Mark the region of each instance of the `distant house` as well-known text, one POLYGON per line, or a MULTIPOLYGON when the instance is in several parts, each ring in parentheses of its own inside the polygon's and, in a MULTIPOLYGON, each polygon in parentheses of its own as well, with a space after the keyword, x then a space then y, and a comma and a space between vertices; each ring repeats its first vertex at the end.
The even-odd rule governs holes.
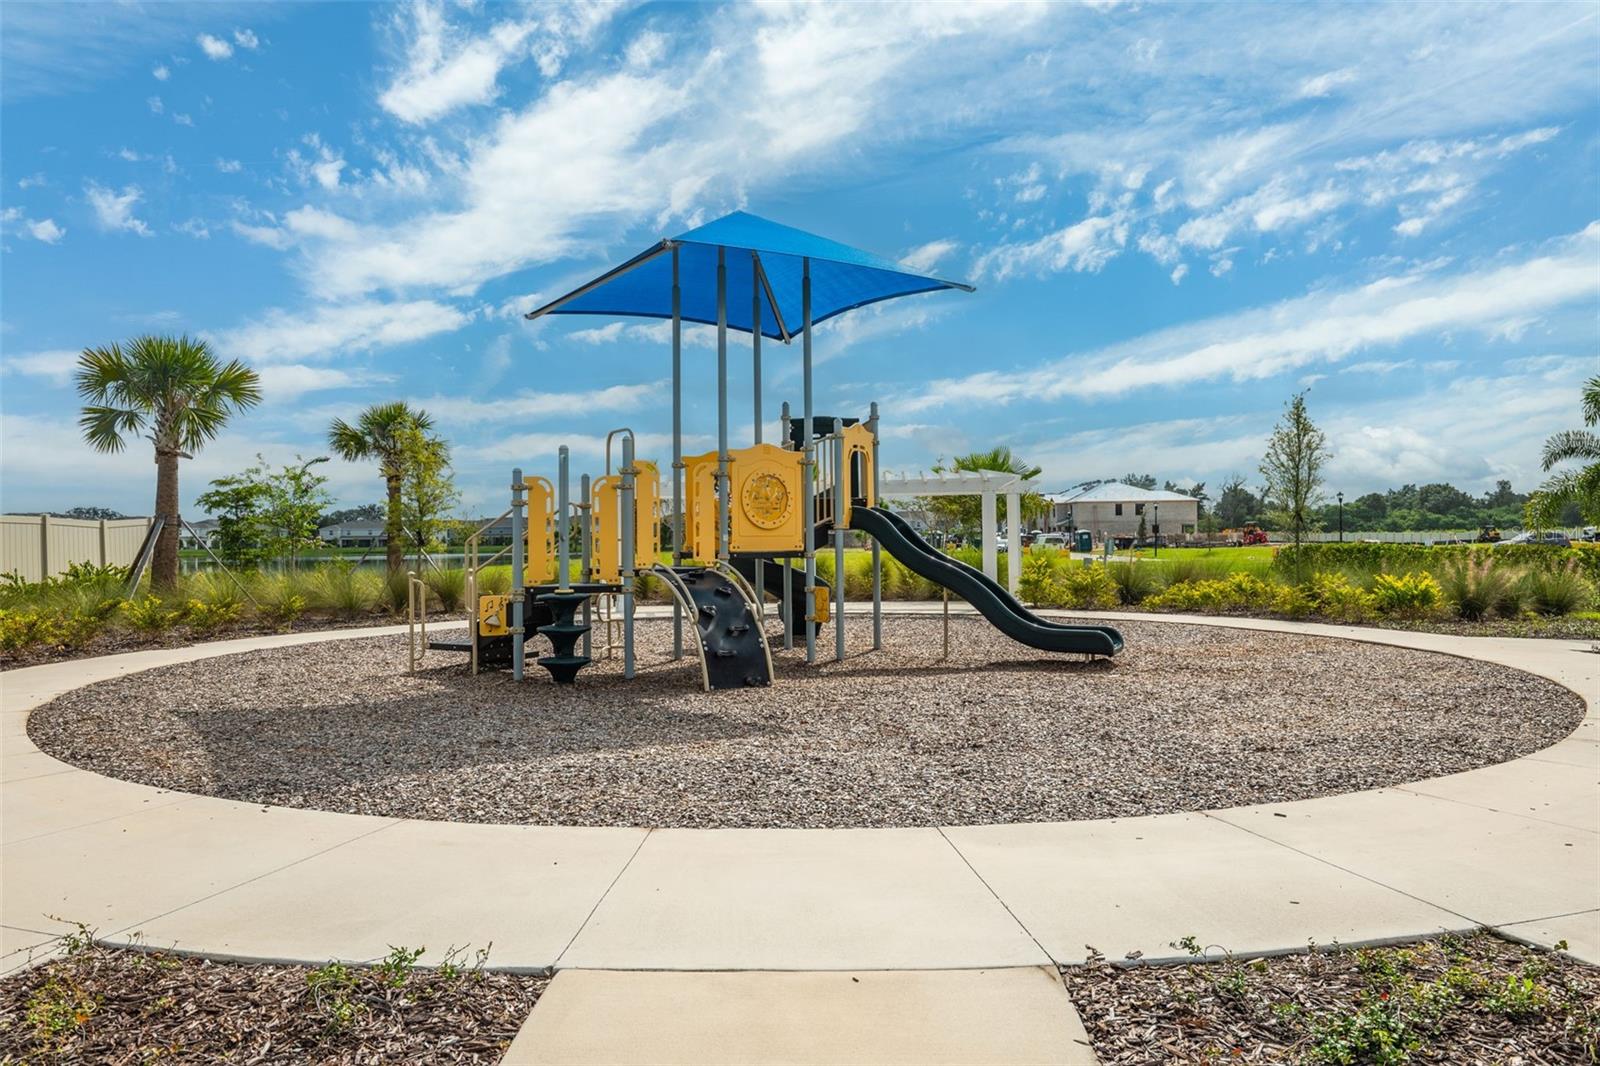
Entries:
POLYGON ((220 522, 216 518, 187 523, 187 528, 180 526, 179 533, 180 550, 197 550, 215 545, 220 522))
POLYGON ((343 548, 369 548, 386 546, 387 541, 384 521, 362 522, 340 523, 324 527, 317 532, 325 545, 343 548))
POLYGON ((1180 493, 1145 489, 1118 482, 1106 482, 1092 487, 1045 495, 1051 506, 1049 525, 1054 530, 1088 529, 1098 543, 1108 536, 1119 537, 1137 536, 1142 522, 1147 536, 1154 536, 1158 531, 1154 528, 1159 516, 1160 533, 1166 536, 1195 532, 1199 519, 1199 500, 1180 493))

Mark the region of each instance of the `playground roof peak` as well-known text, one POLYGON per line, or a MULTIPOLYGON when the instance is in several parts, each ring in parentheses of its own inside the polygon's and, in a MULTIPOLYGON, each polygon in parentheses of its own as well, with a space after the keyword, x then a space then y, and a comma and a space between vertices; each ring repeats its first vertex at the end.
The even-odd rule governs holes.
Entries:
POLYGON ((682 320, 714 325, 717 321, 717 270, 719 253, 726 268, 726 313, 729 328, 753 333, 757 315, 761 334, 786 342, 800 334, 803 319, 802 296, 803 263, 810 261, 813 324, 862 306, 902 296, 947 289, 973 291, 970 285, 916 273, 889 259, 739 210, 660 242, 582 286, 526 315, 531 320, 547 314, 574 314, 671 319, 674 252, 677 258, 682 320))

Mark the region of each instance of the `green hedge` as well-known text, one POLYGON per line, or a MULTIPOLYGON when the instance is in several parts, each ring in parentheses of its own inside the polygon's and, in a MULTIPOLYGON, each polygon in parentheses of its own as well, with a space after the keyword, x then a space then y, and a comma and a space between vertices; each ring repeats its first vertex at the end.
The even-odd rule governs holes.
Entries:
POLYGON ((1565 548, 1537 544, 1485 545, 1427 545, 1360 542, 1329 542, 1280 548, 1273 561, 1273 569, 1282 574, 1299 577, 1320 571, 1351 569, 1396 572, 1433 569, 1456 559, 1486 555, 1500 562, 1519 567, 1530 566, 1542 569, 1555 569, 1573 561, 1589 580, 1600 583, 1600 545, 1583 544, 1565 548))

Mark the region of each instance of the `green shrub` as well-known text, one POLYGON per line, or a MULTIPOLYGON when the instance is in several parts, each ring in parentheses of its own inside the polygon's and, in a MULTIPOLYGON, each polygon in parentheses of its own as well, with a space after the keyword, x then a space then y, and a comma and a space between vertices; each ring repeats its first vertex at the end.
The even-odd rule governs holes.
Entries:
POLYGON ((242 612, 242 603, 208 603, 192 598, 185 605, 183 611, 183 621, 197 634, 208 635, 237 620, 242 612))
POLYGON ((377 582, 377 604, 383 607, 393 614, 401 615, 406 612, 410 596, 409 573, 404 570, 385 573, 377 582))
POLYGON ((310 583, 310 605, 318 609, 329 611, 342 618, 352 618, 371 613, 379 608, 383 600, 384 592, 383 579, 377 574, 346 563, 332 563, 315 570, 310 583))
POLYGON ((1493 558, 1484 555, 1476 558, 1456 558, 1440 568, 1439 581, 1444 598, 1461 618, 1474 621, 1483 619, 1492 612, 1501 611, 1515 599, 1509 593, 1517 583, 1507 567, 1493 558))
POLYGON ((1100 610, 1114 609, 1121 604, 1118 586, 1102 565, 1078 565, 1065 565, 1055 579, 1060 606, 1077 609, 1100 610))
POLYGON ((209 607, 241 611, 246 600, 245 592, 233 577, 220 571, 203 571, 186 578, 181 584, 182 593, 186 600, 199 602, 209 607))
POLYGON ((15 651, 48 641, 52 630, 51 620, 47 615, 30 609, 0 608, 0 650, 15 651))
POLYGON ((1304 593, 1312 610, 1321 615, 1333 619, 1349 622, 1365 620, 1370 617, 1377 608, 1373 595, 1352 582, 1348 576, 1341 572, 1314 574, 1304 593))
POLYGON ((1121 562, 1107 564, 1108 573, 1117 588, 1120 602, 1124 604, 1138 604, 1156 590, 1158 574, 1151 564, 1132 562, 1121 562))
POLYGON ((1052 595, 1056 569, 1055 560, 1045 552, 1031 551, 1024 557, 1019 583, 1019 590, 1025 603, 1044 604, 1052 595))
POLYGON ((1307 604, 1304 596, 1284 596, 1285 587, 1250 574, 1241 572, 1232 574, 1225 578, 1182 582, 1170 585, 1161 592, 1145 599, 1144 606, 1160 611, 1197 611, 1211 613, 1243 610, 1271 611, 1281 604, 1292 610, 1303 612, 1307 604))
POLYGON ((1379 611, 1406 616, 1419 616, 1432 610, 1441 602, 1443 595, 1438 581, 1426 572, 1409 572, 1402 575, 1380 573, 1374 578, 1373 597, 1379 611))
POLYGON ((477 590, 480 595, 503 595, 509 593, 511 586, 511 569, 509 565, 496 565, 485 567, 479 571, 477 582, 477 590))
POLYGON ((1185 554, 1134 565, 1150 566, 1155 568, 1164 587, 1170 587, 1183 584, 1223 580, 1230 572, 1230 568, 1221 561, 1199 555, 1185 554))
POLYGON ((162 631, 174 625, 181 616, 181 612, 170 608, 160 596, 151 594, 142 598, 124 602, 121 607, 122 618, 129 626, 141 632, 150 633, 162 631))
POLYGON ((304 613, 307 605, 304 597, 296 593, 288 593, 262 605, 260 615, 263 621, 278 629, 286 629, 304 613))
POLYGON ((1533 569, 1524 576, 1523 585, 1529 606, 1540 614, 1557 616, 1569 614, 1586 608, 1593 596, 1593 589, 1579 572, 1575 563, 1548 570, 1533 569))
POLYGON ((426 575, 425 582, 441 609, 448 612, 459 611, 465 602, 466 592, 466 572, 462 567, 442 570, 430 569, 426 575))
POLYGON ((1574 562, 1582 575, 1592 583, 1600 583, 1600 545, 1580 542, 1566 549, 1541 544, 1473 545, 1429 545, 1358 542, 1331 542, 1282 547, 1277 552, 1271 565, 1277 572, 1288 575, 1353 568, 1370 572, 1438 571, 1453 560, 1475 558, 1486 554, 1502 565, 1518 568, 1557 569, 1574 562))

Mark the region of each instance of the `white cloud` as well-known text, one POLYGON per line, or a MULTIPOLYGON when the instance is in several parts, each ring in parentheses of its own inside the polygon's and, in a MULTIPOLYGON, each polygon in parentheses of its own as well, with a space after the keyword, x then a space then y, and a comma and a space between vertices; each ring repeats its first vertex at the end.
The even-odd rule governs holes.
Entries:
POLYGON ((18 190, 26 190, 32 187, 39 187, 47 184, 47 180, 44 172, 39 172, 19 179, 17 183, 18 190))
POLYGON ((285 250, 292 245, 292 237, 286 230, 273 226, 258 226, 232 219, 228 225, 234 232, 251 242, 278 250, 285 250))
POLYGON ((182 222, 173 224, 173 229, 196 239, 210 239, 210 229, 204 221, 198 218, 191 218, 182 222))
POLYGON ((1357 81, 1358 73, 1354 68, 1345 68, 1328 72, 1306 79, 1300 84, 1296 95, 1302 98, 1315 98, 1328 96, 1335 88, 1357 81))
POLYGON ((148 97, 146 103, 152 113, 161 115, 164 111, 164 105, 160 95, 153 95, 148 97))
POLYGON ((325 305, 294 313, 275 308, 253 323, 219 333, 216 338, 219 348, 230 356, 244 358, 257 363, 283 362, 309 358, 330 358, 337 354, 405 344, 461 328, 471 317, 452 307, 428 299, 393 303, 368 301, 339 305, 325 305))
MULTIPOLYGON (((54 386, 65 386, 69 384, 81 353, 77 350, 47 350, 14 355, 8 354, 0 363, 0 373, 17 374, 44 379, 54 386)), ((7 418, 13 417, 9 412, 7 418)))
POLYGON ((1068 271, 1093 273, 1100 270, 1126 246, 1128 234, 1127 219, 1113 215, 1086 218, 1032 241, 1002 244, 980 257, 974 265, 974 273, 979 276, 990 276, 1002 281, 1017 274, 1068 271))
POLYGON ((119 194, 92 181, 86 186, 85 193, 102 229, 113 232, 120 231, 130 232, 143 236, 151 236, 152 232, 147 225, 133 214, 135 206, 143 196, 139 186, 125 186, 119 194))
POLYGON ((463 396, 436 395, 418 400, 418 404, 441 420, 469 425, 490 422, 572 415, 577 412, 615 412, 633 410, 660 402, 670 385, 670 381, 655 381, 641 384, 616 385, 597 389, 565 392, 541 392, 528 390, 483 401, 463 396))
POLYGON ((343 156, 323 142, 319 134, 313 132, 303 137, 303 142, 313 153, 309 158, 297 149, 291 149, 287 156, 288 165, 299 184, 303 186, 313 184, 325 190, 333 190, 339 187, 342 173, 346 166, 343 156))
POLYGON ((234 50, 232 45, 227 41, 207 33, 203 33, 197 36, 197 42, 207 58, 216 61, 224 60, 232 56, 234 50))
POLYGON ((242 163, 238 160, 234 160, 218 158, 215 165, 218 171, 231 174, 240 172, 243 168, 242 163))
POLYGON ((253 31, 247 28, 238 28, 233 31, 234 42, 240 47, 249 50, 256 50, 260 44, 259 39, 253 31))
POLYGON ((327 367, 316 367, 303 364, 269 364, 256 367, 262 386, 264 403, 275 404, 291 402, 311 392, 353 387, 393 379, 384 376, 358 371, 327 367))
POLYGON ((171 116, 176 124, 188 127, 194 127, 195 123, 190 115, 186 113, 175 113, 171 116))
POLYGON ((153 77, 159 81, 167 81, 170 77, 170 70, 165 64, 158 64, 151 71, 153 77))
POLYGON ((919 395, 900 401, 902 409, 923 410, 948 404, 1003 404, 1025 399, 1047 400, 1070 396, 1114 396, 1152 387, 1170 387, 1229 378, 1237 382, 1264 379, 1322 362, 1338 362, 1358 351, 1397 344, 1415 337, 1468 329, 1488 332, 1510 319, 1533 316, 1600 295, 1600 273, 1593 268, 1600 245, 1599 222, 1522 260, 1483 266, 1449 275, 1431 271, 1383 277, 1355 289, 1323 291, 1259 309, 1178 326, 1092 352, 1018 372, 995 370, 933 383, 919 395))
POLYGON ((914 248, 900 258, 900 264, 910 270, 925 274, 931 272, 946 258, 961 247, 960 243, 951 239, 936 239, 914 248))
POLYGON ((1189 271, 1189 266, 1185 263, 1180 263, 1171 271, 1170 278, 1174 285, 1180 284, 1189 271))
POLYGON ((22 209, 13 207, 0 212, 0 222, 6 232, 14 233, 18 232, 40 242, 50 244, 58 243, 65 235, 66 231, 50 218, 35 220, 28 217, 22 209))

